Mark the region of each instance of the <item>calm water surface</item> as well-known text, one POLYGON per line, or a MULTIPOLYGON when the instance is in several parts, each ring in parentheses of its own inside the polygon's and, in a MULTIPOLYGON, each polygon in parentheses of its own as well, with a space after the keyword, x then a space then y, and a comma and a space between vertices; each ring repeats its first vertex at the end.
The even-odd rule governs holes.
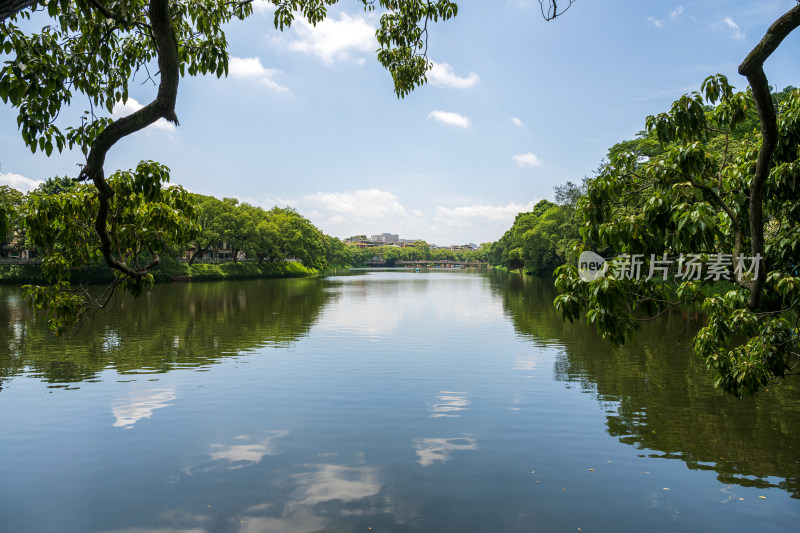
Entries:
POLYGON ((466 271, 418 273, 407 271, 366 272, 318 279, 163 285, 136 302, 120 301, 113 312, 86 323, 74 339, 58 342, 33 321, 16 288, 0 287, 0 531, 17 532, 360 532, 401 531, 480 532, 503 531, 798 531, 800 515, 800 391, 796 382, 778 384, 755 400, 739 401, 714 392, 704 365, 684 349, 691 332, 680 335, 686 318, 677 313, 651 325, 632 343, 615 352, 590 329, 561 321, 552 310, 553 283, 516 276, 466 271))

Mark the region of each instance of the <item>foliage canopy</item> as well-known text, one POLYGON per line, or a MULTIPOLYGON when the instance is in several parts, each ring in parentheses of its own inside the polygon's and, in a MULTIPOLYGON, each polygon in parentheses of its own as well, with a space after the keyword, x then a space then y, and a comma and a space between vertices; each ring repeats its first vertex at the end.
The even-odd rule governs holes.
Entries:
MULTIPOLYGON (((573 247, 579 239, 578 228, 574 220, 574 205, 557 205, 546 200, 541 200, 530 213, 518 213, 512 226, 498 242, 488 245, 486 252, 487 259, 491 264, 504 266, 510 270, 520 270, 534 274, 550 274, 559 266, 563 264, 571 257, 573 247)), ((573 191, 565 184, 565 190, 573 191)))
POLYGON ((765 135, 752 129, 756 101, 753 92, 735 92, 723 75, 706 78, 701 91, 681 97, 668 112, 648 117, 642 142, 612 149, 609 159, 578 204, 583 241, 609 260, 615 258, 606 274, 586 283, 574 265, 561 266, 556 285, 562 293, 555 301, 556 308, 571 321, 582 314, 615 344, 621 344, 647 321, 678 305, 702 306, 709 319, 693 339, 694 349, 716 373, 716 386, 736 396, 751 395, 774 378, 796 373, 800 355, 800 279, 797 268, 800 244, 800 90, 791 89, 777 95, 777 141, 768 159, 768 169, 761 193, 754 191, 765 135), (721 292, 712 283, 729 279, 729 288, 721 292), (644 147, 649 155, 625 148, 644 147), (651 145, 653 136, 659 142, 658 149, 651 145))
MULTIPOLYGON (((137 295, 149 281, 149 270, 159 263, 159 251, 170 243, 190 240, 199 227, 181 189, 170 192, 160 186, 168 180, 168 169, 151 162, 142 162, 135 171, 115 173, 107 179, 104 166, 106 154, 121 139, 163 118, 178 125, 175 107, 180 77, 211 74, 220 77, 228 73, 228 52, 224 24, 249 17, 253 13, 252 0, 118 0, 107 2, 92 0, 41 0, 37 2, 0 2, 0 49, 10 57, 0 69, 0 98, 18 110, 17 122, 24 142, 32 152, 77 149, 86 157, 76 181, 93 184, 93 188, 81 188, 57 199, 39 198, 28 203, 26 223, 33 241, 54 255, 45 260, 54 285, 29 289, 37 306, 49 310, 59 332, 90 308, 102 307, 106 300, 69 288, 69 270, 99 259, 119 273, 119 284, 137 295), (128 101, 130 83, 137 77, 158 82, 154 99, 133 114, 114 120, 108 116, 116 103, 128 101), (62 108, 86 101, 86 108, 79 122, 64 125, 58 118, 62 108), (26 27, 44 20, 40 31, 27 32, 18 23, 27 18, 26 27), (50 227, 55 228, 57 237, 47 237, 50 227), (128 227, 135 221, 140 227, 128 227)), ((424 82, 430 63, 427 58, 428 23, 447 20, 457 15, 458 6, 450 0, 357 0, 366 11, 382 10, 377 32, 378 60, 392 75, 396 95, 402 98, 424 82)), ((326 18, 328 8, 339 0, 269 0, 274 6, 274 25, 279 31, 289 28, 298 15, 314 25, 326 18)), ((7 209, 0 206, 0 224, 7 225, 7 209)))

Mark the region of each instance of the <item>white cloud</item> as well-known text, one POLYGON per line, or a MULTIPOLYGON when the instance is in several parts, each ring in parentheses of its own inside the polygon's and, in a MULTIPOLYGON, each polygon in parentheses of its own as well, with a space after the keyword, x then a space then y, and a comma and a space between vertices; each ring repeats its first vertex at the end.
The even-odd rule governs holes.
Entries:
POLYGON ((524 127, 524 124, 520 118, 513 116, 509 118, 513 124, 518 127, 524 127))
POLYGON ((324 216, 328 217, 328 222, 334 224, 345 220, 356 221, 380 221, 395 215, 406 216, 406 210, 400 203, 395 195, 389 192, 376 189, 364 189, 346 192, 318 192, 306 198, 307 202, 324 216))
MULTIPOLYGON (((123 103, 120 101, 116 102, 112 109, 112 116, 115 120, 129 115, 143 108, 143 105, 133 98, 129 97, 127 101, 123 103)), ((175 130, 175 125, 162 118, 157 121, 146 128, 146 130, 153 129, 171 132, 175 130)))
POLYGON ((512 202, 504 206, 488 205, 479 205, 463 206, 452 208, 437 206, 436 221, 447 226, 461 226, 470 225, 480 220, 484 222, 488 221, 502 223, 509 226, 513 223, 514 219, 518 213, 531 211, 539 200, 534 200, 526 204, 520 204, 512 202))
POLYGON ((268 14, 274 12, 275 6, 270 2, 266 0, 255 0, 252 5, 254 12, 262 14, 268 14))
POLYGON ((539 166, 543 163, 540 158, 534 154, 530 152, 527 153, 516 155, 511 158, 516 162, 519 167, 534 167, 539 166))
POLYGON ((470 242, 480 243, 497 240, 511 225, 519 212, 531 211, 539 198, 527 203, 523 201, 513 201, 503 205, 472 204, 465 202, 460 205, 443 207, 439 206, 425 207, 425 201, 415 196, 407 201, 386 190, 374 189, 333 192, 323 191, 297 199, 297 208, 324 232, 342 238, 354 235, 386 232, 397 233, 404 239, 417 238, 441 245, 462 244, 470 242))
POLYGON ((730 37, 737 40, 742 40, 745 38, 745 34, 734 20, 730 17, 725 17, 722 21, 731 31, 730 37))
POLYGON ((443 123, 463 128, 467 128, 471 125, 470 119, 457 113, 436 110, 429 113, 428 117, 443 123))
POLYGON ((678 6, 668 12, 668 19, 657 19, 651 16, 647 18, 647 22, 657 28, 661 28, 669 21, 676 22, 679 18, 685 9, 681 6, 678 6))
POLYGON ((22 175, 14 173, 7 173, 3 174, 0 174, 0 185, 6 185, 22 192, 27 193, 36 188, 44 182, 40 180, 33 180, 22 175))
POLYGON ((455 74, 452 67, 446 63, 432 62, 432 67, 426 74, 428 82, 432 85, 440 87, 451 87, 461 89, 469 88, 476 84, 479 80, 478 74, 472 72, 466 77, 461 77, 455 74))
POLYGON ((276 197, 267 197, 262 200, 247 199, 247 203, 254 205, 257 205, 263 208, 268 210, 274 207, 294 207, 297 205, 297 201, 292 199, 283 198, 283 197, 278 196, 276 197))
POLYGON ((265 68, 258 57, 246 58, 230 57, 229 64, 228 74, 231 78, 249 81, 253 81, 264 85, 278 92, 285 92, 289 90, 288 88, 279 84, 271 78, 280 71, 265 68))
MULTIPOLYGON (((341 13, 339 19, 327 18, 315 26, 302 19, 297 19, 292 26, 294 33, 298 38, 287 45, 290 50, 305 52, 319 56, 324 62, 329 64, 335 61, 351 59, 351 53, 355 52, 366 53, 371 53, 378 48, 375 32, 377 27, 375 15, 360 16, 351 16, 345 13, 341 13)), ((359 63, 363 63, 363 58, 355 58, 359 63)))

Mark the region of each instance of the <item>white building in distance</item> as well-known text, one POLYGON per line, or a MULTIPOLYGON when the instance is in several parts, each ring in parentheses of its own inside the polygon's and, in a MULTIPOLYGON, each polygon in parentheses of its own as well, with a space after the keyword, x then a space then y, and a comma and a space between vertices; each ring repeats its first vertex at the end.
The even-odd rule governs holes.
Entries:
POLYGON ((371 240, 377 243, 383 243, 387 244, 392 243, 399 243, 399 235, 397 234, 383 233, 379 235, 372 235, 371 240))

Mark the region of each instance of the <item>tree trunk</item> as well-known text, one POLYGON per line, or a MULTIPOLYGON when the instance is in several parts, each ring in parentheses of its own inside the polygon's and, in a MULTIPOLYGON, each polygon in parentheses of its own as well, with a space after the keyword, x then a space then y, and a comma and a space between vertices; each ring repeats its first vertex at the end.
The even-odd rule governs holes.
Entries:
MULTIPOLYGON (((763 69, 764 63, 790 33, 800 25, 800 5, 797 5, 772 24, 760 42, 748 55, 739 67, 739 73, 748 79, 756 105, 761 125, 762 143, 750 189, 750 211, 751 257, 761 257, 764 262, 764 244, 763 189, 772 167, 772 157, 777 144, 778 136, 777 119, 768 81, 763 69)), ((750 309, 757 309, 761 306, 763 289, 768 269, 766 264, 760 264, 760 276, 754 279, 749 304, 750 309)))
POLYGON ((20 11, 37 3, 37 0, 0 0, 0 22, 20 11))
POLYGON ((188 262, 188 265, 192 265, 194 262, 196 258, 200 253, 204 253, 209 248, 207 247, 205 248, 200 248, 195 250, 195 251, 190 258, 188 262))

